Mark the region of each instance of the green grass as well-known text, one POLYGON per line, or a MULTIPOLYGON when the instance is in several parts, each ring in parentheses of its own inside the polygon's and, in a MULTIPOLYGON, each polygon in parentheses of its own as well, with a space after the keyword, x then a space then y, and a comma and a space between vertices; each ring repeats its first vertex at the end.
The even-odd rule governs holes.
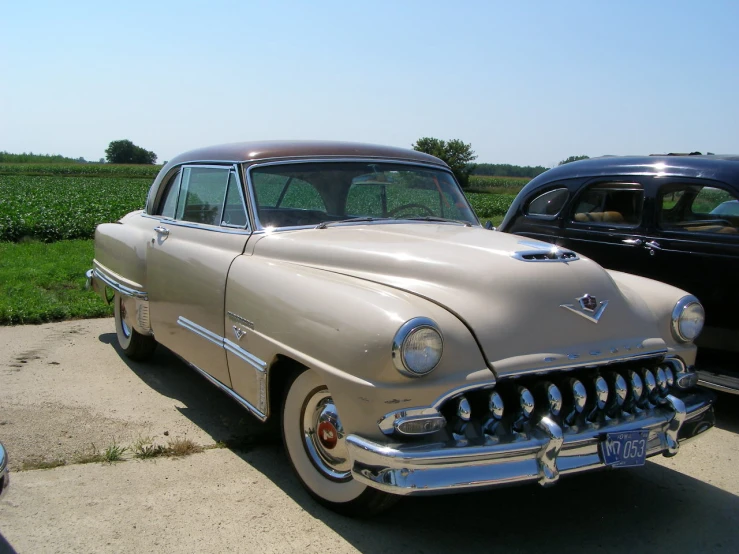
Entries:
POLYGON ((96 295, 85 289, 85 271, 90 269, 94 253, 93 240, 72 240, 48 244, 36 242, 0 243, 0 324, 25 324, 82 318, 100 317, 112 315, 112 308, 96 295))

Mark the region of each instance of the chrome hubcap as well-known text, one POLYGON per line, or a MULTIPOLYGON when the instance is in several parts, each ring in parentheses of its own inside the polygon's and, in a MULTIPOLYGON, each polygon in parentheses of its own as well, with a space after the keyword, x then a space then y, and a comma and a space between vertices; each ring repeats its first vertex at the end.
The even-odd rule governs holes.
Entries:
POLYGON ((314 391, 305 403, 302 419, 302 431, 305 447, 309 457, 316 468, 327 477, 333 480, 342 481, 351 479, 351 465, 345 440, 345 435, 335 405, 327 389, 314 391))

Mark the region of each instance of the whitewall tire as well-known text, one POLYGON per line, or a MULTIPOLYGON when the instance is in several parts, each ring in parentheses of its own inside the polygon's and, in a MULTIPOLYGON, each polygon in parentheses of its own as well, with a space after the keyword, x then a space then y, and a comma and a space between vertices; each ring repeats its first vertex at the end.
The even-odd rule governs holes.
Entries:
POLYGON ((292 376, 288 384, 282 408, 282 432, 285 449, 294 470, 305 488, 318 502, 339 513, 350 516, 365 516, 375 514, 390 506, 395 501, 394 497, 355 481, 351 475, 351 463, 345 443, 344 431, 329 391, 316 372, 307 369, 292 376))
POLYGON ((117 339, 120 347, 126 356, 137 361, 142 361, 151 357, 157 344, 153 337, 140 334, 134 328, 133 320, 134 316, 133 312, 133 301, 123 297, 120 293, 116 293, 114 299, 114 315, 117 339))

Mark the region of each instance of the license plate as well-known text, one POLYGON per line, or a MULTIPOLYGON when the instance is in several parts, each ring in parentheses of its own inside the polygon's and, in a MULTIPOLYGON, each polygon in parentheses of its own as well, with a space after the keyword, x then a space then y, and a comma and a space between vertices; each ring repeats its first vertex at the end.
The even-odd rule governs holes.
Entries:
POLYGON ((649 432, 644 430, 634 431, 612 433, 608 433, 605 440, 600 443, 603 460, 606 465, 614 467, 621 467, 640 466, 645 464, 648 438, 649 432))

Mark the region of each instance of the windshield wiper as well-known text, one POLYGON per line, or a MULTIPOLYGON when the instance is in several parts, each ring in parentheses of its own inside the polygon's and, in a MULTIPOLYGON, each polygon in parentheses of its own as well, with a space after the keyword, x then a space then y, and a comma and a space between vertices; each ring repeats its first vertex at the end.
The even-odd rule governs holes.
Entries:
POLYGON ((459 224, 464 225, 468 227, 472 226, 470 222, 451 219, 433 216, 411 216, 409 217, 396 218, 403 220, 417 220, 435 222, 446 222, 459 224))
POLYGON ((384 221, 390 220, 394 220, 396 218, 384 217, 358 217, 354 218, 350 218, 341 220, 325 221, 318 224, 315 228, 318 229, 324 229, 330 225, 342 223, 361 222, 384 221))

